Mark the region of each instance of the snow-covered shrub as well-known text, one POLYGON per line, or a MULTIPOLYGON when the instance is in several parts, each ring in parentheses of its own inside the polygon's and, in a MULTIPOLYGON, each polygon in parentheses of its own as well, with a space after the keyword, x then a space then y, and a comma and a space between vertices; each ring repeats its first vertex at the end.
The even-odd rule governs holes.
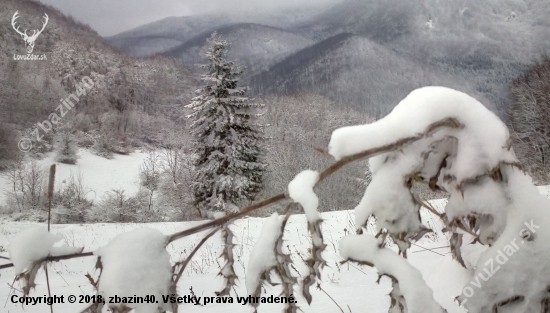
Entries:
POLYGON ((536 62, 529 70, 517 78, 513 81, 510 88, 513 104, 509 110, 510 120, 513 130, 514 146, 519 158, 527 163, 525 168, 538 180, 546 184, 550 179, 549 173, 550 167, 550 146, 548 140, 548 134, 550 130, 550 121, 549 117, 550 103, 550 55, 543 55, 540 61, 536 62))
POLYGON ((128 113, 123 114, 112 110, 101 114, 99 121, 100 124, 97 137, 96 138, 95 143, 92 147, 96 154, 108 158, 112 158, 113 153, 127 154, 128 150, 126 142, 126 132, 125 128, 129 120, 128 113))
POLYGON ((52 221, 55 223, 82 223, 86 221, 88 211, 92 206, 92 202, 86 197, 90 191, 84 184, 82 175, 80 172, 75 176, 71 171, 69 178, 60 182, 54 195, 53 204, 55 206, 52 210, 52 221))
POLYGON ((80 131, 84 133, 87 133, 93 130, 95 127, 90 116, 79 112, 74 116, 73 121, 73 125, 75 130, 80 131))
POLYGON ((39 209, 44 207, 44 198, 43 194, 46 187, 46 173, 44 168, 40 167, 34 159, 29 162, 22 159, 17 162, 12 162, 9 166, 8 170, 6 174, 9 182, 10 188, 6 191, 8 204, 17 208, 18 211, 24 211, 30 209, 39 209))
POLYGON ((90 209, 86 218, 88 222, 136 222, 138 218, 138 213, 141 206, 140 201, 138 201, 137 197, 127 197, 124 190, 120 189, 113 189, 105 194, 104 198, 90 209))
POLYGON ((161 181, 162 166, 159 154, 154 151, 149 151, 147 158, 143 162, 140 167, 140 177, 141 185, 147 189, 149 193, 148 198, 148 209, 151 210, 153 209, 154 192, 159 188, 160 179, 161 181))
POLYGON ((115 150, 116 142, 113 138, 112 134, 108 132, 100 132, 97 137, 92 147, 92 151, 97 155, 105 158, 110 159, 113 157, 113 151, 115 150))

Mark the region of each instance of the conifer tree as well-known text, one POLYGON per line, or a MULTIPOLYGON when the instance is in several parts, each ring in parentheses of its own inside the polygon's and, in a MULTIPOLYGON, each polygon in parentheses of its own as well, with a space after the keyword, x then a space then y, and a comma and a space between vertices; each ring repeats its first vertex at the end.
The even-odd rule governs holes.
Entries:
POLYGON ((225 59, 225 54, 228 48, 228 42, 221 38, 214 32, 209 39, 205 48, 204 57, 209 62, 201 67, 207 70, 207 74, 201 75, 201 79, 205 86, 195 92, 199 93, 187 107, 194 111, 187 117, 193 120, 191 127, 194 138, 194 152, 196 159, 194 166, 193 189, 195 204, 201 210, 211 210, 234 211, 243 200, 252 200, 262 187, 265 167, 261 160, 262 151, 261 146, 263 138, 261 125, 257 124, 256 119, 259 115, 255 111, 263 105, 253 103, 245 96, 249 87, 237 87, 239 79, 242 72, 235 63, 225 59))

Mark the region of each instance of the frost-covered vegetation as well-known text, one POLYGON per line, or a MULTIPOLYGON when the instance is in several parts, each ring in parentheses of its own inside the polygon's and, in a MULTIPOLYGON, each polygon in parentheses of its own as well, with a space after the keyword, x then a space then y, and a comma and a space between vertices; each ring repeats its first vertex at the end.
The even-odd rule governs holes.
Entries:
MULTIPOLYGON (((548 8, 535 1, 504 1, 497 6, 468 0, 445 4, 393 1, 345 1, 318 15, 312 14, 282 30, 254 24, 225 25, 233 20, 192 19, 191 25, 202 25, 207 32, 188 31, 194 38, 150 38, 163 46, 151 50, 172 49, 186 63, 195 62, 200 44, 206 39, 204 75, 195 77, 187 67, 163 56, 135 58, 111 50, 90 28, 34 1, 24 1, 21 10, 31 14, 47 12, 57 22, 47 29, 34 50, 49 56, 45 66, 10 60, 0 64, 5 74, 0 80, 0 162, 6 202, 0 208, 10 220, 48 222, 48 230, 38 227, 21 230, 0 245, 0 269, 14 268, 9 293, 32 294, 45 269, 45 284, 50 285, 48 270, 56 260, 95 259, 95 271, 84 276, 88 281, 85 293, 101 296, 153 296, 159 299, 188 292, 197 297, 185 273, 217 274, 223 283, 202 291, 225 301, 245 295, 257 297, 270 292, 299 300, 270 310, 290 312, 310 309, 316 298, 326 296, 344 313, 345 309, 328 291, 327 280, 334 282, 344 266, 376 274, 388 294, 387 299, 358 297, 354 302, 393 313, 455 312, 496 313, 550 313, 550 201, 540 194, 534 185, 548 182, 548 109, 550 68, 547 56, 530 66, 534 50, 545 48, 549 25, 542 17, 548 8), (50 223, 127 223, 119 227, 129 230, 134 223, 206 219, 211 219, 173 228, 163 223, 159 231, 147 227, 120 233, 115 237, 79 245, 74 237, 65 237, 66 246, 58 246, 61 236, 50 231, 50 223), (140 160, 124 183, 119 183, 120 170, 101 174, 112 180, 92 190, 79 170, 57 181, 43 159, 54 160, 66 170, 81 166, 91 174, 90 151, 102 162, 119 165, 140 160), (437 241, 448 252, 453 261, 445 264, 453 278, 427 277, 413 256, 425 241, 437 241), (251 66, 246 75, 227 57, 228 42, 209 31, 217 27, 237 43, 230 55, 251 66), (79 104, 65 116, 57 116, 58 99, 77 92, 79 104), (331 229, 332 212, 356 207, 343 229, 331 229), (27 154, 17 151, 18 139, 32 136, 35 128, 42 137, 27 154), (261 230, 250 236, 250 216, 266 216, 261 230), (258 99, 249 99, 241 78, 250 79, 258 99), (196 258, 213 240, 218 244, 199 265, 196 258), (194 244, 175 252, 175 246, 193 237, 194 244), (82 77, 90 77, 93 86, 82 91, 82 77), (499 42, 510 37, 514 43, 504 49, 499 42), (447 200, 428 201, 439 196, 447 200)), ((97 304, 81 307, 87 312, 179 312, 178 304, 97 304)), ((9 50, 20 49, 7 28, 0 28, 9 50)), ((0 16, 7 16, 19 2, 10 0, 0 3, 0 16)), ((260 303, 247 302, 256 311, 265 309, 260 303)), ((136 33, 148 33, 147 26, 136 33)), ((214 279, 208 275, 205 286, 214 279)))
POLYGON ((514 137, 514 146, 520 158, 525 164, 529 171, 539 182, 547 182, 549 179, 548 175, 550 172, 550 144, 549 140, 550 128, 550 122, 549 118, 550 108, 550 68, 550 56, 544 55, 528 71, 512 82, 511 92, 513 100, 513 105, 510 111, 510 116, 514 137))
MULTIPOLYGON (((63 15, 59 11, 34 1, 20 1, 8 0, 0 2, 0 19, 9 21, 16 9, 32 22, 34 16, 48 14, 51 21, 37 40, 34 53, 47 55, 47 60, 40 62, 22 62, 13 60, 13 54, 21 54, 21 38, 8 24, 0 29, 2 44, 0 71, 4 74, 0 79, 0 122, 3 128, 15 133, 16 141, 23 136, 33 141, 32 153, 39 157, 48 152, 56 150, 59 162, 70 163, 79 162, 75 157, 75 146, 89 148, 98 154, 109 157, 116 153, 128 153, 137 147, 150 145, 159 146, 165 143, 165 127, 183 130, 184 126, 176 121, 183 114, 180 110, 181 103, 191 98, 189 87, 196 85, 188 69, 167 58, 155 57, 139 59, 114 51, 91 28, 63 15), (76 106, 70 110, 60 109, 60 100, 78 92, 76 106), (83 92, 78 84, 86 75, 93 83, 93 87, 83 92)), ((15 160, 18 156, 1 153, 0 168, 5 160, 15 160)))
MULTIPOLYGON (((286 297, 299 293, 307 303, 285 304, 284 311, 291 312, 313 302, 314 288, 320 288, 327 262, 327 245, 331 243, 345 263, 351 262, 376 268, 380 276, 387 276, 391 283, 389 312, 461 312, 463 308, 470 312, 549 312, 547 292, 550 274, 549 218, 550 200, 541 195, 518 161, 511 146, 511 137, 504 123, 475 99, 463 93, 443 87, 425 87, 411 92, 386 118, 364 125, 342 127, 333 132, 326 151, 337 161, 320 172, 309 170, 302 171, 290 182, 285 192, 207 222, 166 235, 147 230, 123 233, 106 246, 92 253, 100 256, 96 265, 101 271, 98 278, 90 278, 98 294, 115 293, 131 295, 164 295, 176 291, 182 273, 200 247, 223 227, 224 264, 220 264, 220 275, 225 279, 224 294, 230 294, 236 282, 235 242, 230 238, 239 237, 229 227, 241 217, 264 206, 283 201, 287 203, 285 209, 267 219, 251 253, 244 278, 248 295, 260 295, 263 284, 273 283, 270 272, 281 285, 280 290, 286 297), (315 187, 347 164, 368 157, 372 179, 355 210, 355 222, 337 244, 324 226, 331 223, 317 212, 323 205, 323 194, 318 193, 315 187), (430 232, 444 233, 454 262, 464 270, 454 272, 462 279, 439 281, 444 288, 462 291, 453 295, 457 302, 440 301, 417 268, 409 263, 410 248, 430 232), (297 260, 292 259, 284 233, 293 206, 305 211, 304 229, 309 233, 308 252, 297 260), (187 256, 170 267, 166 261, 166 248, 171 242, 211 229, 187 256), (432 189, 446 191, 451 196, 440 211, 412 189, 418 183, 427 185, 432 189), (125 248, 138 244, 134 252, 146 247, 148 257, 124 255, 125 248), (149 273, 147 284, 138 283, 135 272, 149 273), (441 221, 429 224, 426 217, 431 214, 441 221), (298 264, 302 271, 296 270, 293 264, 298 264), (118 248, 109 248, 116 243, 118 248), (467 284, 455 285, 470 280, 467 284)), ((43 263, 59 259, 92 256, 91 252, 61 254, 50 252, 13 259, 13 266, 22 267, 19 263, 32 264, 17 276, 29 287, 34 280, 37 268, 43 263)), ((134 304, 128 306, 108 305, 114 311, 133 309, 140 312, 154 312, 158 306, 134 304)), ((9 251, 21 251, 29 237, 25 232, 15 238, 24 244, 10 245, 9 251)), ((179 308, 166 306, 158 309, 177 312, 179 308)), ((99 307, 93 305, 88 309, 96 313, 99 307)), ((258 303, 249 303, 257 309, 258 303)))

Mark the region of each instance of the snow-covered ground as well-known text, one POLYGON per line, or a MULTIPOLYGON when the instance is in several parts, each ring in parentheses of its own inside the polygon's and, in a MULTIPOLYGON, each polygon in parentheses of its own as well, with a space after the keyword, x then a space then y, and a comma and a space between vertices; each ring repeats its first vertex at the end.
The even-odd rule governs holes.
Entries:
MULTIPOLYGON (((52 164, 56 163, 56 189, 59 190, 64 182, 66 183, 72 174, 76 178, 80 172, 82 176, 84 185, 90 192, 86 195, 90 200, 99 201, 105 193, 114 189, 123 189, 128 197, 136 194, 139 188, 139 168, 148 154, 141 152, 137 152, 126 155, 115 154, 112 159, 107 159, 93 154, 88 150, 80 149, 78 153, 79 158, 76 165, 72 165, 55 162, 55 153, 48 153, 46 158, 37 161, 40 167, 47 169, 52 164)), ((6 192, 10 187, 10 183, 6 175, 0 175, 0 204, 5 203, 6 192)))
MULTIPOLYGON (((351 263, 340 264, 341 258, 337 252, 339 240, 355 228, 354 224, 355 218, 353 211, 322 212, 322 230, 328 247, 325 255, 328 265, 323 272, 322 290, 313 289, 313 303, 309 307, 302 296, 296 293, 298 303, 305 312, 341 312, 329 296, 333 298, 344 312, 386 313, 389 303, 390 283, 388 277, 383 277, 380 284, 376 283, 378 273, 372 268, 351 263)), ((436 299, 452 313, 465 312, 453 304, 453 298, 461 292, 459 286, 466 284, 464 270, 451 257, 446 237, 439 232, 436 237, 424 237, 412 247, 409 253, 409 261, 418 268, 434 292, 436 299), (453 287, 446 286, 450 282, 454 282, 453 287)), ((92 251, 106 244, 118 234, 142 227, 150 227, 168 235, 204 222, 179 222, 178 223, 116 224, 52 225, 52 232, 62 234, 64 238, 60 243, 76 246, 84 246, 86 251, 92 251)), ((217 234, 209 240, 193 258, 178 286, 178 293, 183 296, 190 294, 190 287, 197 296, 214 296, 215 292, 222 289, 223 279, 217 275, 223 262, 219 257, 222 247, 221 237, 217 234)), ((94 274, 95 256, 51 263, 49 272, 52 294, 60 296, 94 294, 93 289, 85 274, 94 274)), ((260 233, 265 218, 243 218, 235 222, 231 227, 238 243, 235 248, 236 271, 240 279, 234 291, 239 296, 246 296, 245 275, 249 255, 260 233)), ((287 248, 296 264, 301 264, 301 258, 307 258, 311 238, 307 232, 305 214, 291 216, 285 230, 284 239, 288 244, 287 248)), ((21 295, 21 285, 17 282, 13 285, 15 290, 11 288, 14 277, 13 268, 0 271, 0 311, 11 313, 21 312, 34 313, 50 311, 46 305, 23 306, 11 302, 12 294, 21 295)), ((24 228, 43 224, 1 221, 0 226, 0 256, 7 257, 6 248, 13 237, 24 228)), ((174 242, 168 246, 172 264, 188 255, 205 233, 203 232, 174 242)), ((209 304, 202 306, 182 304, 180 310, 186 312, 251 312, 251 308, 236 302, 232 304, 209 304)), ((79 312, 85 304, 54 304, 54 312, 60 313, 79 312)), ((45 276, 41 270, 36 281, 37 285, 31 296, 47 296, 45 276)), ((278 304, 261 304, 258 312, 281 312, 282 306, 278 304)), ((430 201, 434 207, 441 211, 446 200, 430 201)), ((277 288, 267 287, 265 295, 279 295, 277 288)), ((549 186, 539 188, 542 194, 548 194, 549 186)), ((425 219, 431 224, 437 221, 424 214, 425 219)), ((305 266, 297 265, 297 270, 303 275, 305 266)), ((0 259, 0 265, 8 262, 0 259)))
MULTIPOLYGON (((371 268, 354 264, 338 264, 341 260, 336 251, 339 239, 352 229, 354 221, 353 212, 347 211, 322 213, 325 221, 322 226, 328 246, 326 257, 329 267, 325 268, 322 288, 347 312, 386 312, 390 301, 386 294, 391 290, 387 278, 382 278, 382 284, 377 284, 377 272, 371 268)), ((184 222, 180 223, 123 224, 53 225, 52 232, 63 234, 65 244, 85 247, 85 251, 94 250, 105 245, 118 234, 141 227, 150 227, 167 234, 188 228, 202 222, 184 222)), ((223 279, 216 276, 219 271, 222 260, 217 258, 222 248, 220 236, 214 236, 195 256, 178 286, 180 295, 187 295, 191 286, 197 296, 215 296, 214 292, 222 289, 223 279)), ((94 272, 95 256, 52 263, 50 273, 52 295, 70 295, 93 294, 93 289, 84 274, 94 272)), ((236 269, 240 279, 235 292, 240 296, 246 295, 245 278, 245 268, 248 262, 248 256, 258 237, 264 220, 263 218, 247 218, 236 221, 232 228, 239 244, 235 247, 236 269)), ((425 239, 418 247, 413 247, 410 259, 428 277, 437 264, 447 261, 451 258, 444 243, 425 239), (431 252, 425 249, 436 249, 431 252)), ((300 263, 300 254, 306 259, 310 243, 304 215, 295 215, 288 221, 284 237, 288 244, 293 259, 300 263)), ((21 305, 11 303, 10 298, 14 291, 9 286, 13 283, 14 274, 13 269, 0 271, 0 303, 3 312, 23 312, 21 305)), ((305 312, 338 312, 338 308, 323 291, 313 290, 313 303, 308 307, 304 299, 297 294, 298 302, 305 312)), ((186 312, 221 312, 229 310, 233 312, 250 312, 252 308, 236 303, 231 304, 209 304, 202 306, 182 304, 181 309, 186 312)), ((204 233, 179 240, 168 247, 173 263, 186 256, 194 247, 204 233)), ((5 222, 0 225, 0 246, 6 247, 16 233, 33 224, 16 222, 5 222)), ((54 304, 54 312, 76 312, 85 306, 81 304, 54 304)), ((30 294, 34 296, 47 295, 44 273, 41 271, 37 280, 37 289, 30 294)), ((274 304, 264 304, 259 306, 259 312, 281 312, 282 305, 274 304)), ((50 309, 45 305, 25 306, 24 312, 45 312, 50 309)), ((279 295, 279 290, 268 288, 266 295, 279 295)), ((20 291, 19 282, 13 286, 20 291)), ((7 256, 7 252, 3 251, 0 256, 7 256)), ((298 267, 299 271, 303 272, 304 267, 298 267)), ((18 290, 15 294, 22 295, 18 290)))

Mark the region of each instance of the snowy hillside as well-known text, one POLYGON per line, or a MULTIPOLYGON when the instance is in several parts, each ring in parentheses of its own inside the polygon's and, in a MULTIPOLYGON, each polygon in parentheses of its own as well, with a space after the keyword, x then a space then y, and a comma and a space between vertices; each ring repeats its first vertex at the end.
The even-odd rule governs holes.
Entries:
MULTIPOLYGON (((54 153, 49 153, 47 157, 38 161, 38 166, 42 168, 47 168, 52 164, 57 164, 56 179, 56 190, 62 190, 65 184, 69 182, 71 175, 76 178, 81 174, 85 188, 89 191, 86 196, 90 201, 100 201, 105 194, 113 189, 121 189, 125 190, 127 195, 131 196, 135 194, 139 187, 139 167, 148 154, 138 152, 127 155, 115 155, 114 159, 110 160, 93 154, 89 150, 81 149, 78 153, 79 160, 76 165, 65 164, 56 162, 54 153)), ((7 190, 11 188, 7 175, 0 175, 0 204, 4 204, 7 190)))
MULTIPOLYGON (((0 73, 0 127, 14 142, 8 150, 17 151, 16 145, 21 136, 34 138, 34 153, 50 152, 58 135, 54 129, 46 130, 51 117, 62 118, 61 122, 74 136, 72 140, 81 147, 89 147, 103 140, 105 150, 124 152, 132 149, 128 145, 139 146, 138 141, 151 143, 165 140, 167 136, 159 135, 162 130, 159 126, 161 121, 166 125, 170 124, 169 119, 182 115, 177 110, 182 101, 189 99, 196 82, 190 71, 175 60, 159 56, 154 58, 140 59, 115 51, 91 28, 63 15, 60 11, 36 1, 2 0, 0 4, 0 19, 7 22, 0 26, 1 50, 0 73), (32 22, 39 27, 47 14, 49 18, 43 33, 37 38, 34 55, 45 55, 46 59, 36 62, 16 61, 13 56, 25 52, 25 42, 9 23, 13 18, 18 11, 17 27, 26 28, 32 22), (60 111, 60 100, 71 94, 73 103, 71 109, 60 111), (76 91, 85 76, 92 86, 86 93, 76 91), (42 129, 36 124, 44 121, 46 126, 42 129), (41 129, 40 134, 29 135, 32 131, 41 129)), ((0 168, 4 169, 5 165, 0 163, 0 168)), ((2 146, 1 156, 5 153, 2 146)), ((56 119, 52 124, 59 124, 56 119)))

